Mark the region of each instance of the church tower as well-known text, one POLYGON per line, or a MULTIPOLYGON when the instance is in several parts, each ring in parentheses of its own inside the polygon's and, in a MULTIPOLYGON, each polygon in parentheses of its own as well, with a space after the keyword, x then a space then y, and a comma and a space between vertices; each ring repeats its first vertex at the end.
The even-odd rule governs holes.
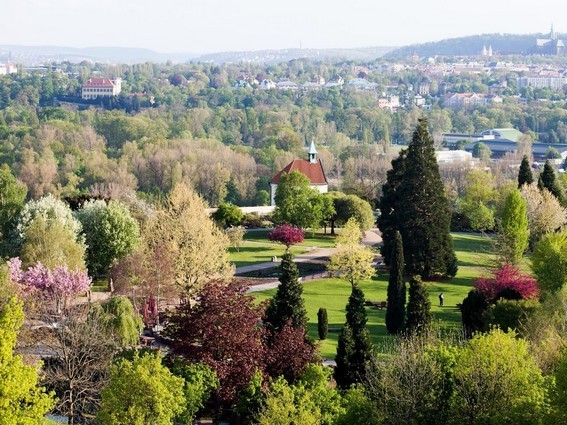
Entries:
POLYGON ((308 157, 309 163, 313 164, 317 163, 317 152, 314 141, 312 139, 308 153, 308 157))

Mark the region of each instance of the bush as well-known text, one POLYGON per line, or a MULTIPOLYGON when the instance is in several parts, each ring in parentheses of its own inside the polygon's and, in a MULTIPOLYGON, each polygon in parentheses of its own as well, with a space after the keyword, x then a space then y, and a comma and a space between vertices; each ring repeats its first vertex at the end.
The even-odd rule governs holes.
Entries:
MULTIPOLYGON (((493 277, 482 277, 475 279, 474 285, 476 289, 484 295, 489 303, 494 304, 499 297, 506 298, 505 294, 514 291, 523 299, 533 299, 538 297, 538 288, 536 280, 527 274, 523 274, 516 268, 509 264, 505 264, 500 268, 492 272, 493 277)), ((514 299, 518 295, 514 295, 509 298, 514 299)))
POLYGON ((499 326, 504 332, 508 332, 510 329, 519 331, 526 322, 529 317, 537 310, 539 303, 535 300, 506 300, 504 299, 499 301, 493 306, 490 307, 489 315, 490 315, 489 321, 491 325, 499 326))
POLYGON ((319 339, 324 341, 327 337, 328 333, 328 319, 327 310, 324 308, 319 308, 317 316, 318 318, 318 331, 319 339))
POLYGON ((481 331, 486 331, 488 327, 488 312, 489 304, 484 294, 476 290, 471 290, 465 299, 458 306, 461 311, 463 329, 467 337, 471 337, 473 333, 481 331))
POLYGON ((218 208, 212 215, 213 219, 221 226, 224 227, 239 226, 242 221, 244 217, 243 213, 238 206, 227 203, 221 203, 218 208))

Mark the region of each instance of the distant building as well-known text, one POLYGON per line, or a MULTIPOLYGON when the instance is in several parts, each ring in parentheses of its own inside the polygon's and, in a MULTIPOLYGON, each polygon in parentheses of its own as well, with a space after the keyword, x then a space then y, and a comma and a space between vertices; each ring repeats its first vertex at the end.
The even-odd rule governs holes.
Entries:
POLYGON ((462 150, 450 150, 448 151, 436 151, 435 153, 438 163, 441 164, 464 163, 473 161, 472 153, 462 150))
POLYGON ((294 171, 298 171, 307 176, 310 181, 310 187, 316 189, 321 193, 328 193, 328 182, 325 175, 321 160, 317 158, 317 151, 313 140, 308 151, 308 160, 302 159, 296 159, 289 163, 284 169, 279 172, 271 179, 270 184, 271 205, 275 206, 275 194, 282 175, 284 173, 290 173, 294 171))
POLYGON ((11 63, 0 63, 0 75, 4 75, 17 73, 17 67, 15 64, 11 63))
POLYGON ((536 39, 535 44, 532 49, 532 53, 535 54, 557 56, 565 56, 565 45, 563 40, 558 39, 558 35, 555 32, 552 24, 551 28, 550 33, 548 38, 540 39, 536 39))
POLYGON ((276 87, 276 83, 270 79, 263 79, 259 84, 259 88, 260 90, 264 90, 275 89, 276 87))
POLYGON ((482 50, 481 55, 484 56, 492 57, 493 55, 492 47, 490 44, 487 50, 486 45, 484 45, 482 50))
POLYGON ((563 87, 567 84, 567 78, 560 76, 535 75, 531 76, 520 77, 516 79, 517 88, 527 87, 540 88, 550 88, 555 91, 561 91, 563 87))
POLYGON ((453 94, 448 94, 443 97, 444 101, 444 107, 451 109, 459 109, 478 106, 485 106, 494 103, 502 103, 502 97, 495 95, 482 94, 472 93, 455 93, 453 94))
POLYGON ((90 78, 82 87, 82 99, 88 100, 97 98, 98 97, 106 97, 117 96, 121 91, 121 79, 117 77, 114 81, 108 78, 90 78))

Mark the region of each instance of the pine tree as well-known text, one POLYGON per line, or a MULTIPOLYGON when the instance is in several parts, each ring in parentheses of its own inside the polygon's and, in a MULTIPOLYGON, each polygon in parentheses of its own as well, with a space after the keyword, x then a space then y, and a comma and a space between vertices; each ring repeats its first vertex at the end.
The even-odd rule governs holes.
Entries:
POLYGON ((550 192, 558 199, 560 203, 563 203, 563 194, 557 182, 555 173, 551 165, 547 159, 543 170, 539 177, 538 182, 538 186, 541 190, 546 189, 550 192))
POLYGON ((279 286, 275 295, 270 301, 265 314, 265 319, 269 324, 273 331, 280 331, 289 320, 293 328, 305 327, 307 322, 306 311, 302 296, 303 288, 299 280, 299 272, 297 266, 293 260, 293 255, 287 251, 282 257, 280 268, 279 286))
POLYGON ((352 291, 346 309, 346 322, 343 331, 339 337, 339 345, 337 348, 337 366, 335 370, 335 378, 339 386, 347 388, 352 384, 365 382, 369 363, 372 356, 372 347, 369 334, 366 326, 367 318, 366 314, 364 293, 357 284, 353 284, 352 291))
POLYGON ((386 326, 389 334, 394 334, 398 333, 404 329, 406 294, 406 286, 404 280, 404 267, 403 246, 400 233, 396 230, 394 249, 392 255, 388 287, 387 292, 387 300, 388 304, 386 314, 386 326))
POLYGON ((392 254, 391 242, 394 238, 394 231, 400 231, 404 244, 404 255, 407 272, 428 277, 439 275, 453 275, 456 271, 456 259, 450 234, 451 210, 439 172, 432 139, 427 127, 427 119, 421 118, 413 136, 412 143, 406 153, 402 153, 397 160, 392 161, 393 168, 388 173, 387 182, 384 186, 380 203, 381 209, 381 216, 378 222, 385 244, 382 253, 387 264, 391 264, 392 254))
POLYGON ((419 275, 415 275, 410 281, 409 294, 409 299, 407 309, 406 332, 409 333, 418 333, 428 328, 432 319, 431 310, 430 312, 431 305, 429 299, 428 292, 419 275))
POLYGON ((524 154, 520 167, 518 177, 518 187, 521 188, 524 184, 528 184, 528 185, 533 183, 533 177, 528 157, 524 154))

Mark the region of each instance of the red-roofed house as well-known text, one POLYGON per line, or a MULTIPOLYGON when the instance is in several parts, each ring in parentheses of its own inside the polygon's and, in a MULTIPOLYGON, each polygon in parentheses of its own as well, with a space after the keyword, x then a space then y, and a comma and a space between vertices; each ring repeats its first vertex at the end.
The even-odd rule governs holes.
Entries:
POLYGON ((121 91, 121 79, 119 78, 112 80, 108 78, 90 78, 82 87, 82 99, 94 99, 98 97, 110 96, 114 96, 118 95, 121 91))
POLYGON ((323 168, 321 160, 317 158, 317 151, 314 143, 312 140, 308 153, 308 160, 302 159, 296 159, 289 163, 284 169, 279 172, 271 179, 270 184, 271 205, 275 206, 275 195, 278 184, 283 173, 290 173, 293 171, 298 171, 307 176, 311 182, 310 187, 316 189, 321 193, 328 193, 328 183, 323 168))

